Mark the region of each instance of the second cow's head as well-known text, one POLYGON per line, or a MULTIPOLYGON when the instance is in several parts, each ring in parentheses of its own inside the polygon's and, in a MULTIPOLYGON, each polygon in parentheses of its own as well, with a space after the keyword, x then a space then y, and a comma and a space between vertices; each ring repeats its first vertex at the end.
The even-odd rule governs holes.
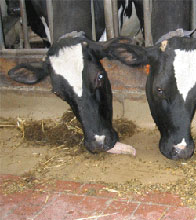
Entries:
POLYGON ((115 50, 113 54, 113 58, 119 59, 124 63, 131 66, 143 64, 150 64, 150 72, 147 78, 146 91, 148 103, 149 104, 152 116, 161 134, 159 145, 160 150, 163 155, 170 159, 186 159, 191 157, 194 152, 194 142, 191 133, 191 122, 194 115, 196 104, 196 39, 175 37, 154 46, 145 48, 137 46, 133 46, 126 44, 118 44, 112 45, 115 50))

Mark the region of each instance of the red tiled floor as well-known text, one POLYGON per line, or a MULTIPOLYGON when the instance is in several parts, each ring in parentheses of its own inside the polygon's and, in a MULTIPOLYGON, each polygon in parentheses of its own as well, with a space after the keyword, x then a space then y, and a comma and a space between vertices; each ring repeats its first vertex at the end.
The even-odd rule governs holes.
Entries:
POLYGON ((157 192, 153 193, 149 192, 151 193, 146 193, 146 194, 141 196, 137 195, 135 195, 131 198, 134 200, 142 202, 142 203, 150 201, 153 203, 167 205, 177 206, 181 206, 182 201, 181 200, 178 196, 170 194, 171 193, 163 193, 157 192))
POLYGON ((57 200, 52 202, 49 206, 46 207, 33 219, 38 220, 50 220, 56 219, 60 220, 67 219, 72 219, 72 216, 76 215, 78 212, 82 211, 81 206, 81 202, 83 201, 84 197, 85 196, 79 195, 61 195, 57 200))
POLYGON ((184 207, 173 207, 169 208, 169 209, 167 213, 163 219, 164 220, 194 220, 192 219, 196 220, 196 214, 195 210, 191 210, 190 208, 184 207))
POLYGON ((83 184, 75 182, 63 181, 56 181, 56 184, 44 186, 44 190, 40 190, 41 185, 33 190, 29 190, 22 192, 13 193, 8 195, 4 195, 1 190, 3 186, 1 184, 5 181, 10 183, 18 179, 19 177, 8 175, 2 175, 0 178, 0 219, 3 220, 79 220, 91 219, 96 220, 196 220, 196 210, 186 207, 181 207, 181 201, 179 197, 168 193, 148 193, 145 195, 140 196, 136 195, 131 195, 126 198, 119 198, 116 193, 112 193, 105 191, 104 185, 96 184, 83 184))
POLYGON ((165 212, 166 212, 167 208, 168 207, 163 206, 156 204, 158 205, 145 204, 141 204, 138 208, 134 214, 134 217, 133 215, 132 219, 137 220, 154 220, 161 219, 165 212))
POLYGON ((67 182, 63 181, 57 181, 56 184, 56 186, 55 190, 59 192, 65 191, 69 192, 70 191, 74 192, 72 191, 79 191, 81 186, 82 186, 82 184, 77 182, 65 181, 67 182))
POLYGON ((84 193, 89 195, 93 195, 94 194, 98 196, 113 198, 117 197, 118 193, 117 192, 113 192, 107 191, 107 189, 104 185, 100 184, 85 184, 83 185, 82 185, 80 189, 80 193, 84 194, 84 193))
POLYGON ((122 219, 130 219, 132 214, 137 208, 139 205, 139 203, 133 203, 127 200, 128 201, 124 201, 112 200, 108 207, 105 209, 104 213, 106 216, 99 219, 99 220, 122 219))
POLYGON ((2 218, 8 220, 12 219, 16 219, 16 217, 20 219, 24 219, 33 217, 36 213, 40 211, 45 205, 49 203, 57 197, 57 194, 51 195, 47 193, 35 192, 27 191, 29 192, 21 193, 16 193, 16 194, 6 196, 3 202, 3 206, 1 206, 1 210, 4 212, 1 216, 5 218, 2 218), (8 204, 8 206, 12 205, 12 206, 7 213, 5 213, 5 209, 6 209, 8 204), (15 195, 14 198, 14 199, 9 197, 13 197, 13 195, 15 195))

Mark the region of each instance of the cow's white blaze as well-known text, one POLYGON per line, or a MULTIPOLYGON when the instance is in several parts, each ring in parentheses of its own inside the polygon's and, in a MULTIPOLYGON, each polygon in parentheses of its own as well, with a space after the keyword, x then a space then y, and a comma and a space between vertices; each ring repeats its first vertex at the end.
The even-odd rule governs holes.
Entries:
POLYGON ((176 54, 173 65, 174 67, 174 72, 176 79, 177 87, 185 102, 189 92, 194 86, 196 82, 196 50, 185 51, 185 50, 176 49, 175 52, 176 54))
POLYGON ((187 145, 187 144, 184 138, 183 138, 181 142, 182 143, 180 143, 176 145, 174 145, 174 147, 182 149, 185 149, 187 145))
POLYGON ((51 64, 56 74, 63 76, 63 78, 67 80, 71 87, 72 86, 74 91, 77 95, 79 97, 83 96, 82 95, 82 73, 84 65, 83 62, 82 47, 81 43, 71 47, 67 47, 60 49, 59 54, 56 56, 51 56, 50 59, 51 64))
POLYGON ((96 142, 97 142, 103 145, 104 144, 105 136, 106 135, 100 135, 102 136, 98 135, 95 135, 96 142))

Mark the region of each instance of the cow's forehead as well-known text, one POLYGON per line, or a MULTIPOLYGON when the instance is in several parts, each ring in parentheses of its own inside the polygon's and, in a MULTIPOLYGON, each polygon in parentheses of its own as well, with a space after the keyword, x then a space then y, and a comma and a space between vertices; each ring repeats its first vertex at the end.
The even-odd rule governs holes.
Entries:
POLYGON ((60 75, 65 79, 66 79, 68 83, 72 86, 75 93, 78 97, 82 97, 82 73, 84 66, 83 60, 82 47, 81 43, 78 44, 70 47, 64 47, 59 50, 58 54, 53 56, 49 57, 51 65, 56 74, 60 75))
POLYGON ((192 50, 186 50, 176 49, 175 52, 176 56, 175 56, 173 64, 174 68, 174 73, 176 80, 177 87, 185 102, 189 92, 194 86, 196 82, 196 49, 192 50))

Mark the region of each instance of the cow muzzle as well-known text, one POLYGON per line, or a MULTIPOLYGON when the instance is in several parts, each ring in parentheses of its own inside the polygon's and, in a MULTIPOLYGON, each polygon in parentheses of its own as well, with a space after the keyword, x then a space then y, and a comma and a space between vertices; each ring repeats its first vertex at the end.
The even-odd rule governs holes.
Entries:
POLYGON ((103 152, 107 151, 113 147, 118 140, 118 136, 116 132, 113 132, 110 136, 100 135, 95 135, 93 139, 94 140, 89 140, 85 138, 84 145, 85 143, 85 146, 90 152, 95 153, 103 152))
POLYGON ((176 160, 181 159, 188 159, 193 155, 194 151, 194 146, 190 145, 189 146, 185 145, 174 145, 174 147, 172 149, 172 159, 176 160))
POLYGON ((161 153, 169 159, 175 160, 184 159, 189 159, 194 153, 194 144, 193 140, 191 140, 187 143, 183 142, 183 141, 179 144, 175 145, 170 143, 165 143, 161 142, 160 145, 160 149, 161 153))

